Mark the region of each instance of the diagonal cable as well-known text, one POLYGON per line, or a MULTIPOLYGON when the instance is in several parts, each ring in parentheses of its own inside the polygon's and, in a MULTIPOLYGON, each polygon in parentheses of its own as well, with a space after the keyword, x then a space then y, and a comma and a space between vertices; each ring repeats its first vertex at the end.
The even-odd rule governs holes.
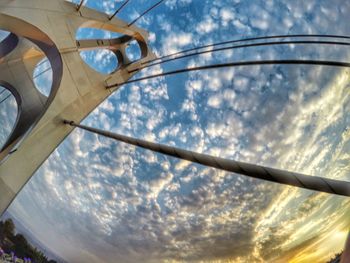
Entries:
POLYGON ((196 163, 206 166, 243 175, 254 178, 297 187, 322 192, 345 196, 350 196, 350 182, 331 179, 315 176, 311 176, 273 168, 266 167, 254 164, 246 163, 222 158, 194 152, 166 145, 151 142, 102 130, 74 123, 75 122, 65 120, 64 123, 74 127, 77 127, 90 132, 119 141, 159 153, 196 163))
POLYGON ((263 46, 284 45, 290 45, 292 44, 297 45, 301 44, 320 45, 333 45, 346 46, 350 46, 350 42, 334 41, 317 41, 303 40, 299 41, 276 41, 270 42, 254 43, 238 45, 216 48, 210 50, 198 51, 196 52, 170 58, 162 59, 162 60, 151 63, 149 63, 144 66, 129 71, 129 73, 131 73, 147 68, 172 61, 199 55, 221 51, 244 48, 263 46))
POLYGON ((36 78, 51 70, 52 69, 51 65, 50 67, 42 71, 33 77, 34 80, 36 78))
POLYGON ((8 94, 5 98, 0 101, 0 105, 1 104, 6 101, 9 97, 11 97, 12 94, 10 94, 12 93, 8 94))
POLYGON ((127 5, 130 0, 126 0, 113 14, 109 17, 109 20, 112 20, 123 8, 127 5))
POLYGON ((195 71, 199 71, 219 68, 236 67, 246 66, 267 65, 313 65, 324 66, 343 67, 350 68, 350 63, 344 62, 335 61, 313 60, 259 60, 257 61, 246 61, 234 62, 219 64, 215 64, 202 66, 192 67, 171 71, 161 73, 147 76, 134 79, 119 83, 112 84, 106 86, 107 89, 112 88, 118 87, 122 85, 141 81, 155 78, 183 73, 195 71))
POLYGON ((215 43, 201 46, 188 49, 180 51, 160 57, 145 61, 140 64, 147 64, 156 61, 165 59, 174 56, 202 49, 207 48, 229 44, 252 41, 261 40, 273 39, 284 38, 321 38, 346 39, 350 39, 350 36, 342 35, 332 35, 312 34, 293 34, 289 35, 283 35, 267 36, 259 37, 247 38, 232 40, 220 42, 215 43))
POLYGON ((43 64, 50 61, 48 59, 46 56, 46 58, 41 61, 41 62, 36 65, 36 68, 43 64))
POLYGON ((0 95, 1 95, 8 89, 5 88, 4 87, 2 91, 1 89, 0 95))
POLYGON ((79 12, 81 8, 85 2, 87 0, 81 0, 79 4, 77 6, 77 11, 79 12))
POLYGON ((149 8, 140 15, 130 23, 129 22, 128 27, 134 24, 135 23, 145 15, 152 10, 158 6, 163 2, 166 0, 161 0, 159 1, 155 4, 149 8))

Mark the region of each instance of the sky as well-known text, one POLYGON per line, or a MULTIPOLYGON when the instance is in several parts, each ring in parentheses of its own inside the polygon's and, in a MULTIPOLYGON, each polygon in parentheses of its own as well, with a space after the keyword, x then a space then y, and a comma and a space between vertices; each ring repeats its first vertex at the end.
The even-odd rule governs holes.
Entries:
MULTIPOLYGON (((40 168, 11 205, 7 212, 26 227, 28 231, 50 250, 69 262, 324 262, 342 249, 350 224, 350 199, 262 181, 205 167, 120 143, 76 129, 57 149, 40 168)), ((85 119, 83 124, 127 135, 221 157, 340 180, 350 180, 350 113, 349 70, 322 66, 271 65, 232 68, 188 73, 164 78, 148 80, 123 86, 85 119)), ((136 23, 150 32, 150 44, 155 53, 160 56, 197 46, 240 38, 284 34, 329 34, 350 35, 349 20, 350 2, 339 0, 330 1, 268 0, 263 1, 223 0, 168 0, 136 23)), ((328 46, 287 45, 270 47, 257 47, 213 53, 155 66, 140 72, 138 77, 191 66, 258 59, 311 59, 349 61, 350 55, 348 48, 328 46)), ((81 53, 83 59, 102 74, 107 74, 117 67, 117 61, 108 50, 81 53)), ((132 0, 117 17, 130 22, 156 1, 132 0)), ((88 0, 86 6, 111 14, 122 1, 88 0)), ((5 119, 5 110, 16 114, 16 103, 9 100, 7 106, 1 109, 1 129, 10 132, 14 117, 5 119)), ((36 83, 43 94, 48 94, 52 74, 50 70, 37 77, 36 83)), ((110 37, 111 32, 83 31, 77 32, 77 38, 110 37)), ((137 47, 131 46, 129 55, 135 59, 140 55, 137 47)), ((49 67, 49 63, 42 63, 33 76, 49 67)), ((0 142, 4 142, 6 132, 1 132, 0 142)))
MULTIPOLYGON (((0 125, 1 129, 0 136, 0 149, 4 143, 5 143, 7 138, 10 134, 13 126, 14 126, 17 114, 17 105, 14 96, 7 90, 0 86, 0 125)), ((2 41, 8 36, 8 32, 5 32, 0 30, 0 41, 2 41)))

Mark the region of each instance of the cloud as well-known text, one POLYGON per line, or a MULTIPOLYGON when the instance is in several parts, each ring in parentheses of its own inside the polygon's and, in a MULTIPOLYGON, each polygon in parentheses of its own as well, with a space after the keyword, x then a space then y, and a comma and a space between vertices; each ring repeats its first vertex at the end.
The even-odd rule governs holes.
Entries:
MULTIPOLYGON (((340 249, 345 235, 341 234, 348 227, 347 212, 349 204, 345 199, 279 185, 219 171, 154 153, 78 130, 75 130, 38 171, 10 208, 10 212, 22 221, 44 243, 71 262, 152 262, 215 261, 258 262, 299 259, 326 259, 331 252, 325 248, 328 239, 337 243, 331 249, 340 249)), ((226 158, 261 164, 304 173, 341 179, 349 179, 349 100, 348 71, 335 68, 323 67, 274 65, 234 68, 200 72, 148 80, 125 86, 103 103, 83 123, 115 132, 226 158)), ((292 1, 209 1, 170 1, 140 23, 151 30, 152 47, 159 53, 166 54, 194 46, 250 36, 296 33, 315 33, 332 32, 342 34, 349 32, 346 23, 349 4, 343 2, 311 1, 300 3, 292 1)), ((221 52, 149 68, 138 75, 145 76, 173 69, 197 65, 254 59, 291 58, 348 58, 349 53, 340 48, 293 46, 277 46, 221 52)), ((112 1, 88 1, 95 8, 112 11, 112 1)), ((128 18, 133 18, 149 1, 140 1, 140 6, 129 6, 128 18)), ((94 64, 103 61, 104 54, 94 54, 91 58, 94 64)))

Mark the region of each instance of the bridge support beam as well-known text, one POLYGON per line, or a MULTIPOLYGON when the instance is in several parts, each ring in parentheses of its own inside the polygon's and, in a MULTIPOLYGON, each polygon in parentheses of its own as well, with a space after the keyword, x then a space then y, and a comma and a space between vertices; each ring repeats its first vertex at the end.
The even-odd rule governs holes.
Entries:
MULTIPOLYGON (((0 215, 4 212, 18 193, 47 158, 69 134, 73 128, 62 124, 62 119, 68 117, 78 123, 117 89, 108 90, 105 86, 116 81, 122 82, 127 80, 135 74, 128 72, 138 67, 141 63, 155 57, 147 45, 148 33, 135 26, 128 26, 127 23, 115 17, 112 19, 106 14, 90 9, 82 4, 77 12, 77 5, 63 0, 13 0, 11 1, 0 1, 0 22, 2 29, 10 32, 19 39, 18 45, 14 41, 9 50, 1 54, 0 65, 0 84, 5 83, 16 98, 19 108, 20 115, 11 135, 5 145, 0 151, 0 215), (80 53, 85 48, 79 46, 75 36, 79 28, 96 28, 114 32, 124 35, 119 39, 106 40, 102 47, 92 45, 88 45, 90 49, 104 48, 109 49, 123 56, 116 71, 108 75, 104 75, 90 68, 81 58, 80 53), (33 71, 38 61, 47 56, 53 72, 53 81, 49 96, 43 96, 35 87, 33 76, 33 71), (125 42, 136 40, 140 47, 142 55, 141 60, 131 63, 125 56, 125 42), (34 102, 30 106, 27 101, 34 102)), ((92 39, 91 43, 98 43, 92 39)))

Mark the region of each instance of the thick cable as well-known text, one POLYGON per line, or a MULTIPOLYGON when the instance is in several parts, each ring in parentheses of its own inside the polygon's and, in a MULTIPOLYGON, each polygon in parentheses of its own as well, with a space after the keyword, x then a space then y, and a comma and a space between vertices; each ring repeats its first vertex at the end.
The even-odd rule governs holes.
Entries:
POLYGON ((109 17, 109 20, 111 20, 125 7, 130 0, 126 0, 113 14, 109 17))
POLYGON ((311 34, 294 34, 292 35, 284 35, 266 36, 260 37, 246 38, 234 40, 232 40, 210 44, 198 47, 196 47, 180 51, 166 55, 146 61, 145 61, 140 64, 147 64, 158 60, 162 60, 166 58, 185 53, 198 50, 222 45, 231 44, 242 42, 245 42, 259 40, 263 40, 279 38, 333 38, 346 39, 350 39, 350 36, 338 35, 333 35, 311 34))
POLYGON ((289 45, 293 44, 298 45, 302 44, 321 45, 333 45, 346 46, 350 46, 350 42, 330 41, 313 41, 303 40, 301 41, 276 41, 270 42, 254 43, 238 45, 226 47, 223 47, 210 50, 201 51, 180 56, 167 59, 159 61, 159 62, 150 63, 144 66, 142 66, 133 70, 129 71, 129 73, 131 73, 147 68, 172 61, 181 59, 189 57, 196 56, 204 54, 211 53, 228 50, 235 49, 254 47, 262 46, 285 45, 289 45))
POLYGON ((81 0, 79 4, 78 6, 77 4, 77 11, 78 13, 85 2, 87 0, 81 0))
POLYGON ((143 140, 98 129, 74 123, 73 121, 64 120, 64 123, 99 135, 132 145, 180 159, 189 161, 195 163, 214 168, 243 175, 257 179, 293 186, 310 190, 328 193, 345 196, 350 196, 350 182, 331 179, 315 176, 311 176, 273 168, 242 162, 227 159, 194 152, 162 144, 150 142, 143 140))
POLYGON ((257 61, 246 61, 234 62, 219 64, 215 64, 188 68, 171 71, 161 73, 147 76, 134 79, 119 83, 112 84, 106 86, 107 89, 117 87, 123 85, 150 79, 172 75, 183 73, 213 69, 219 68, 236 67, 246 66, 267 65, 278 65, 276 64, 285 65, 311 65, 324 66, 343 67, 350 68, 350 63, 345 62, 333 61, 311 60, 259 60, 257 61))

